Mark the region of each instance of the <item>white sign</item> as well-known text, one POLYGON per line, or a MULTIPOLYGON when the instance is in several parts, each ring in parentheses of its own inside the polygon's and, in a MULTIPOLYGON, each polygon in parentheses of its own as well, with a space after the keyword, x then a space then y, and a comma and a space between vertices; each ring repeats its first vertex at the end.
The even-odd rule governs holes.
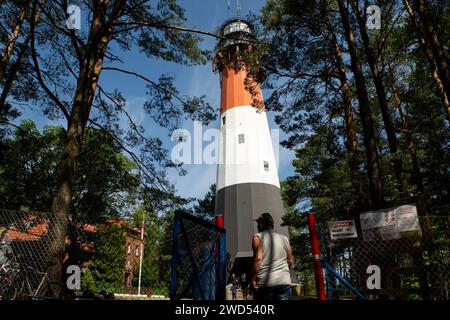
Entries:
POLYGON ((397 225, 388 225, 390 226, 386 226, 379 228, 375 229, 375 230, 382 240, 394 240, 402 238, 398 229, 397 225))
POLYGON ((366 241, 370 241, 378 239, 385 240, 393 240, 402 238, 402 233, 409 232, 421 232, 417 209, 414 203, 397 207, 360 213, 361 228, 364 240, 366 241))
POLYGON ((331 239, 335 240, 336 239, 351 238, 355 238, 357 237, 357 233, 355 224, 354 220, 345 220, 343 221, 329 221, 329 225, 330 235, 331 239))
POLYGON ((378 228, 395 225, 397 224, 396 209, 385 209, 383 210, 379 210, 361 213, 360 217, 362 230, 366 230, 371 229, 378 228))
POLYGON ((418 219, 417 209, 415 205, 404 205, 397 208, 397 215, 399 232, 414 231, 420 230, 419 217, 418 219))

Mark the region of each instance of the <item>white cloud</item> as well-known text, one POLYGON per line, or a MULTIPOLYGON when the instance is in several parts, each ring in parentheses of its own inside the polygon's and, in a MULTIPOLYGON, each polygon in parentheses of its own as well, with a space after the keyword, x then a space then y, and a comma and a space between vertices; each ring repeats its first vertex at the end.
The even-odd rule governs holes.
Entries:
MULTIPOLYGON (((147 100, 145 96, 130 96, 132 97, 127 97, 126 101, 126 105, 125 109, 134 123, 138 126, 141 125, 145 127, 144 119, 146 114, 144 110, 143 106, 146 100, 147 100)), ((126 128, 129 124, 129 121, 123 113, 120 119, 120 124, 122 128, 126 128)))

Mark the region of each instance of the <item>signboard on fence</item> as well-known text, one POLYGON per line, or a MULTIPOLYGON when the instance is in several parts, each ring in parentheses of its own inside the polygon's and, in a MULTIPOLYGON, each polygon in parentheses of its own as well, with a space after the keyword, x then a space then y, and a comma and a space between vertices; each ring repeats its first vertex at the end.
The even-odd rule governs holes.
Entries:
POLYGON ((355 238, 357 237, 357 233, 355 224, 354 220, 344 220, 342 221, 329 221, 328 224, 329 224, 330 236, 332 240, 338 239, 349 238, 355 238))
POLYGON ((385 240, 394 240, 399 239, 408 235, 414 235, 421 236, 421 231, 416 204, 408 204, 406 205, 384 209, 365 212, 360 214, 360 219, 363 238, 365 241, 378 240, 376 239, 385 240))

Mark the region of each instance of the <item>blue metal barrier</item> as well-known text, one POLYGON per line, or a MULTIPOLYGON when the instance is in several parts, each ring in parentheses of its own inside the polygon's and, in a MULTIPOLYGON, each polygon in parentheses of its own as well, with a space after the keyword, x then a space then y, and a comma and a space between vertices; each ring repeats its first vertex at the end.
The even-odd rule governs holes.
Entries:
POLYGON ((210 222, 182 211, 177 210, 174 217, 172 267, 171 277, 170 296, 171 300, 178 300, 184 298, 198 300, 225 300, 226 296, 225 286, 226 266, 225 230, 210 222))
POLYGON ((335 270, 331 264, 327 261, 322 259, 321 264, 322 262, 322 267, 329 273, 338 280, 355 295, 357 299, 361 300, 365 300, 367 299, 364 294, 363 294, 355 288, 343 277, 337 272, 335 270))

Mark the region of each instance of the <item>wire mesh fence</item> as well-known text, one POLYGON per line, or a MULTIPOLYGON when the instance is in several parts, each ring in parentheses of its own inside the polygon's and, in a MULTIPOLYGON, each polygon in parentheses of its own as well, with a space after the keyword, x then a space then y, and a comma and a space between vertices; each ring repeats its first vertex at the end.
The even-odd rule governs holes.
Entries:
MULTIPOLYGON (((366 241, 362 238, 331 240, 327 231, 322 233, 322 248, 326 250, 322 254, 330 263, 336 271, 369 299, 416 299, 449 300, 450 282, 450 217, 434 216, 420 218, 420 224, 423 232, 405 238, 390 240, 379 239, 370 241, 366 241), (367 281, 369 276, 367 268, 372 265, 379 267, 381 274, 381 285, 379 289, 368 288, 367 281)), ((338 280, 326 273, 326 285, 329 299, 340 299, 352 296, 348 289, 341 284, 338 280)))
MULTIPOLYGON (((137 294, 137 281, 141 244, 139 229, 122 220, 106 220, 101 222, 89 223, 84 219, 67 220, 61 215, 43 212, 0 210, 0 299, 18 299, 50 297, 55 294, 49 271, 56 246, 60 246, 58 235, 62 226, 67 225, 67 234, 64 239, 65 253, 63 260, 63 271, 73 264, 81 269, 81 288, 74 290, 86 293, 88 298, 100 293, 112 293, 137 294)), ((322 255, 338 273, 369 299, 416 299, 449 300, 450 292, 450 218, 443 216, 420 217, 421 233, 396 240, 376 240, 368 241, 361 238, 331 240, 328 231, 323 228, 321 243, 322 255), (371 265, 379 266, 381 273, 381 289, 367 289, 368 274, 366 269, 371 265)), ((150 287, 143 284, 139 293, 146 295, 170 295, 172 299, 221 299, 220 294, 225 294, 225 231, 211 223, 187 214, 179 213, 174 216, 173 237, 166 246, 170 248, 164 263, 158 266, 160 272, 167 272, 166 280, 150 287)), ((304 266, 297 274, 301 284, 300 293, 307 296, 314 295, 316 290, 310 252, 305 251, 304 266)), ((345 299, 354 295, 339 281, 325 272, 327 299, 345 299)), ((60 284, 64 287, 68 278, 63 276, 60 284)))
POLYGON ((20 211, 0 210, 0 297, 3 299, 13 299, 29 297, 44 297, 53 295, 49 272, 51 261, 51 256, 55 251, 57 244, 56 242, 60 233, 60 229, 64 224, 64 217, 58 214, 26 211, 20 211))
POLYGON ((225 230, 215 225, 181 211, 177 211, 175 215, 175 219, 173 231, 173 250, 171 284, 171 299, 176 300, 183 299, 206 300, 225 300, 225 230))
MULTIPOLYGON (((97 297, 112 298, 114 293, 119 293, 132 295, 138 293, 137 278, 141 256, 144 252, 141 237, 141 230, 124 220, 106 220, 90 222, 85 219, 68 217, 58 214, 46 212, 35 212, 27 210, 5 210, 1 209, 0 217, 0 299, 21 299, 72 296, 83 293, 83 297, 90 298, 97 297), (62 271, 59 277, 55 278, 51 276, 51 267, 58 251, 54 249, 63 246, 63 255, 56 259, 62 262, 62 271), (69 271, 71 266, 79 271, 79 285, 68 287, 68 281, 73 272, 69 271), (61 289, 55 292, 55 288, 61 289)), ((153 287, 142 286, 139 293, 143 295, 168 294, 168 281, 153 287)))

